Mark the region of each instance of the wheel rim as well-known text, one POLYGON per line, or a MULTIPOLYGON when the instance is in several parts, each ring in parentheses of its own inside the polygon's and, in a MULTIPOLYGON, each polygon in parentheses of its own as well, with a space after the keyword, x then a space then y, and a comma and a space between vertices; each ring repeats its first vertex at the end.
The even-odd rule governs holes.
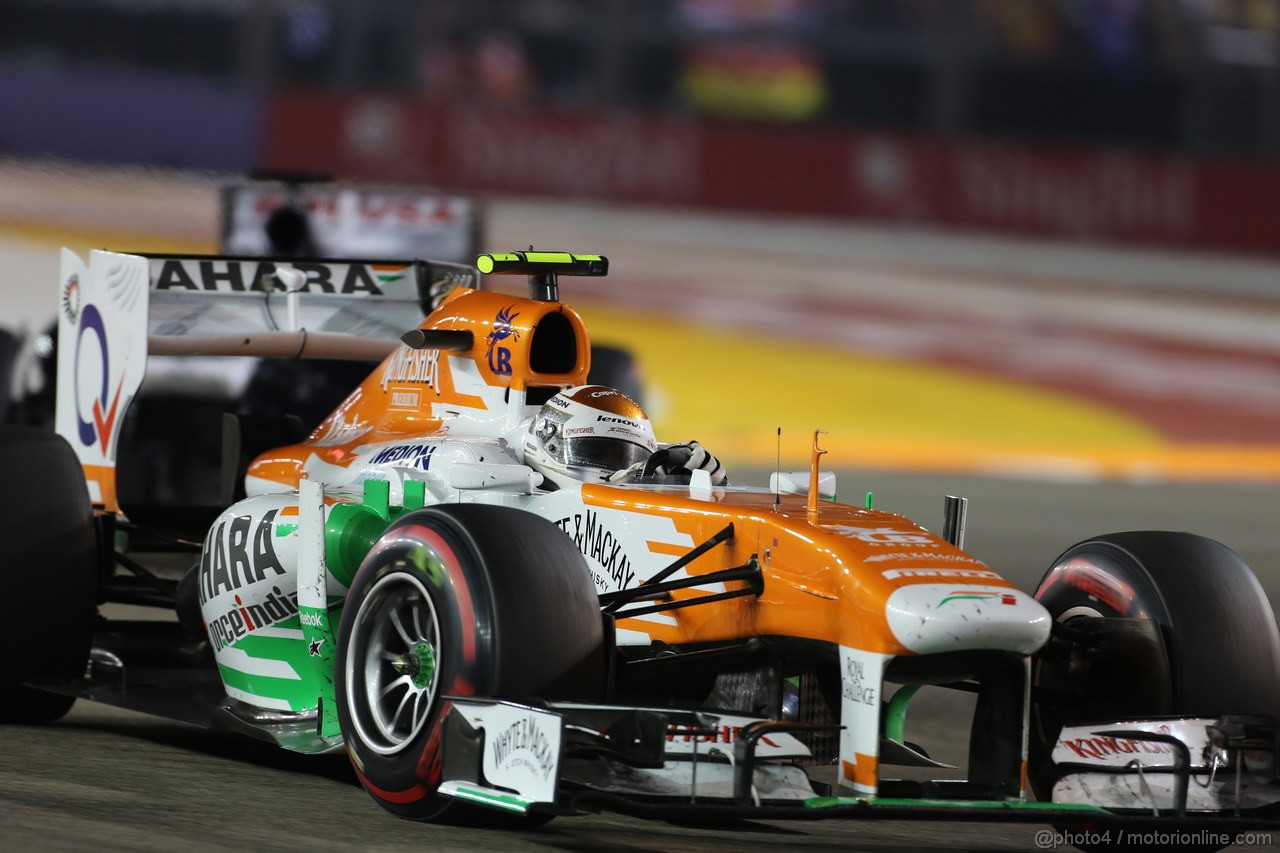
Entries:
POLYGON ((356 734, 367 747, 380 754, 394 754, 403 749, 419 735, 434 709, 440 677, 440 631, 436 610, 422 582, 410 575, 395 572, 377 581, 359 607, 352 628, 345 678, 349 712, 356 734))
MULTIPOLYGON (((1065 610, 1055 618, 1055 623, 1066 624, 1077 618, 1086 617, 1101 617, 1103 614, 1095 608, 1083 605, 1076 605, 1065 610)), ((1048 743, 1048 736, 1045 728, 1044 711, 1040 710, 1032 716, 1032 722, 1041 741, 1048 743)), ((1037 689, 1043 689, 1045 685, 1043 681, 1045 666, 1044 662, 1037 660, 1033 665, 1032 679, 1033 687, 1037 689)), ((1048 714, 1054 721, 1050 728, 1060 727, 1062 721, 1058 712, 1054 711, 1048 714)))

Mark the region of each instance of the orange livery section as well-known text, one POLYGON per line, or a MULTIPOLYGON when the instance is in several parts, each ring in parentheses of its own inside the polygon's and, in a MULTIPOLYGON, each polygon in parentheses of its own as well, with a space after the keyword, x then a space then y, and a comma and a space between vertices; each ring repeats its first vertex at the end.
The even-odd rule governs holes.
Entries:
MULTIPOLYGON (((735 534, 722 548, 712 549, 685 567, 691 577, 757 561, 764 577, 764 590, 758 597, 742 597, 681 610, 673 624, 619 622, 621 627, 644 631, 657 640, 673 643, 709 642, 756 634, 803 637, 890 655, 908 655, 914 652, 900 640, 887 616, 891 599, 903 587, 949 585, 964 594, 991 596, 1014 587, 980 561, 900 515, 832 503, 823 505, 820 526, 809 523, 805 497, 729 490, 717 494, 712 502, 692 499, 686 490, 638 491, 592 484, 583 488, 583 504, 670 519, 676 530, 701 543, 732 522, 735 534)), ((650 542, 650 552, 670 555, 679 550, 661 542, 650 542)), ((693 598, 704 591, 676 590, 670 594, 674 599, 693 598)), ((942 593, 932 605, 940 608, 947 595, 942 593)))
POLYGON ((507 420, 509 391, 524 392, 534 387, 559 388, 583 384, 590 367, 590 344, 583 320, 572 308, 560 303, 463 288, 454 291, 420 326, 427 344, 417 349, 406 342, 395 349, 304 442, 272 450, 256 459, 248 476, 294 488, 308 459, 313 457, 328 465, 346 466, 355 448, 365 444, 447 433, 449 420, 463 415, 480 430, 497 431, 507 420), (470 345, 459 349, 431 348, 431 333, 458 332, 469 334, 470 345))

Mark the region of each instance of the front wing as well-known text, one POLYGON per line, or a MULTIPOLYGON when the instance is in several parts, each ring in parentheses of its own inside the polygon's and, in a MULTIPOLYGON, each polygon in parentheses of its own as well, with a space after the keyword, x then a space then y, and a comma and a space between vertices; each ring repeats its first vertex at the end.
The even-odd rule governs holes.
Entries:
MULTIPOLYGON (((442 794, 506 811, 563 814, 608 811, 665 819, 811 819, 844 818, 1051 823, 1060 827, 1123 827, 1133 831, 1161 830, 1237 832, 1280 828, 1280 785, 1274 781, 1263 787, 1275 796, 1258 797, 1258 783, 1232 803, 1234 775, 1217 771, 1222 758, 1137 769, 1112 766, 1103 772, 1117 778, 1132 776, 1136 788, 1165 776, 1175 781, 1157 787, 1156 801, 1136 799, 1108 800, 1104 794, 1051 803, 982 797, 965 783, 923 782, 902 796, 844 797, 810 778, 804 765, 811 753, 796 735, 814 726, 731 713, 557 702, 529 704, 471 697, 452 697, 444 728, 442 794), (1215 810, 1195 794, 1180 810, 1165 793, 1181 784, 1216 788, 1215 810)), ((1153 732, 1158 745, 1170 730, 1191 738, 1185 752, 1175 747, 1170 754, 1201 754, 1204 746, 1194 734, 1231 718, 1184 720, 1173 726, 1158 721, 1093 727, 1112 742, 1122 734, 1134 742, 1153 732)), ((1083 769, 1097 775, 1100 767, 1061 762, 1063 792, 1080 790, 1083 769)), ((1280 737, 1280 719, 1254 720, 1249 733, 1280 737)), ((1081 732, 1067 731, 1059 745, 1074 737, 1081 732)), ((1256 738, 1245 745, 1258 753, 1256 738)))

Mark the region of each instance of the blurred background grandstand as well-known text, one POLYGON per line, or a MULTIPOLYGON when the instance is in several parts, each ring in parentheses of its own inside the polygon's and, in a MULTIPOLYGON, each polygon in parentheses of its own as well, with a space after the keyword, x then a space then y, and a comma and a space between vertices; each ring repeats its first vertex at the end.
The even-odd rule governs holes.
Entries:
POLYGON ((368 0, 359 4, 310 0, 3 0, 0 51, 13 72, 71 71, 167 72, 255 90, 297 86, 340 92, 372 87, 390 93, 494 105, 609 106, 729 119, 822 123, 905 131, 1149 145, 1198 152, 1268 153, 1280 143, 1279 11, 1274 0, 643 0, 368 0))
POLYGON ((13 282, 4 320, 13 326, 19 292, 32 294, 28 328, 48 311, 41 286, 55 275, 51 244, 214 251, 218 183, 258 171, 307 173, 473 194, 488 201, 487 246, 500 250, 528 244, 604 252, 614 261, 610 286, 565 290, 600 335, 631 348, 645 367, 659 430, 711 440, 732 459, 773 460, 772 440, 753 413, 722 405, 768 388, 779 423, 797 435, 822 424, 852 455, 887 467, 1040 472, 1069 477, 1280 477, 1280 158, 1280 0, 363 0, 0 0, 0 259, 13 282), (42 228, 44 245, 19 244, 42 228))
POLYGON ((1280 8, 1276 0, 472 0, 11 0, 0 1, 0 152, 241 172, 261 167, 319 170, 344 176, 421 181, 454 187, 957 224, 1017 232, 1271 251, 1280 242, 1279 181, 1272 167, 1280 142, 1280 8))

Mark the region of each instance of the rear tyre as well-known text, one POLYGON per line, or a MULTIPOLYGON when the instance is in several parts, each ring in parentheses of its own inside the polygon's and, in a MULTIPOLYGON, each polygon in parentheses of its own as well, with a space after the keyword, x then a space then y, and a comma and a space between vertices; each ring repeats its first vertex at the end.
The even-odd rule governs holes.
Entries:
POLYGON ((1214 540, 1188 533, 1141 531, 1105 535, 1077 544, 1060 556, 1041 582, 1035 595, 1057 622, 1086 627, 1090 620, 1134 620, 1132 638, 1081 665, 1078 657, 1073 665, 1061 656, 1042 654, 1035 663, 1033 683, 1046 694, 1075 695, 1083 700, 1067 704, 1045 701, 1032 704, 1032 785, 1041 800, 1051 799, 1050 755, 1062 726, 1093 721, 1109 721, 1170 715, 1215 716, 1225 713, 1280 714, 1280 637, 1272 608, 1252 571, 1234 551, 1214 540), (1141 631, 1145 623, 1154 623, 1155 631, 1141 631))
POLYGON ((97 587, 96 540, 91 506, 79 462, 68 444, 55 434, 28 427, 0 426, 0 466, 13 486, 0 492, 0 587, 10 605, 0 623, 0 722, 32 724, 57 720, 70 709, 75 699, 22 686, 24 682, 70 680, 83 673, 88 659, 96 612, 97 587))
MULTIPOLYGON (((555 525, 528 512, 497 506, 466 504, 431 508, 407 514, 385 532, 363 562, 352 583, 340 625, 336 663, 336 706, 346 746, 361 782, 375 800, 394 815, 415 820, 511 825, 513 817, 436 794, 441 778, 441 736, 448 705, 444 695, 602 699, 606 673, 601 616, 592 581, 581 553, 555 525)), ((550 817, 532 814, 514 818, 517 825, 537 825, 550 817)))

